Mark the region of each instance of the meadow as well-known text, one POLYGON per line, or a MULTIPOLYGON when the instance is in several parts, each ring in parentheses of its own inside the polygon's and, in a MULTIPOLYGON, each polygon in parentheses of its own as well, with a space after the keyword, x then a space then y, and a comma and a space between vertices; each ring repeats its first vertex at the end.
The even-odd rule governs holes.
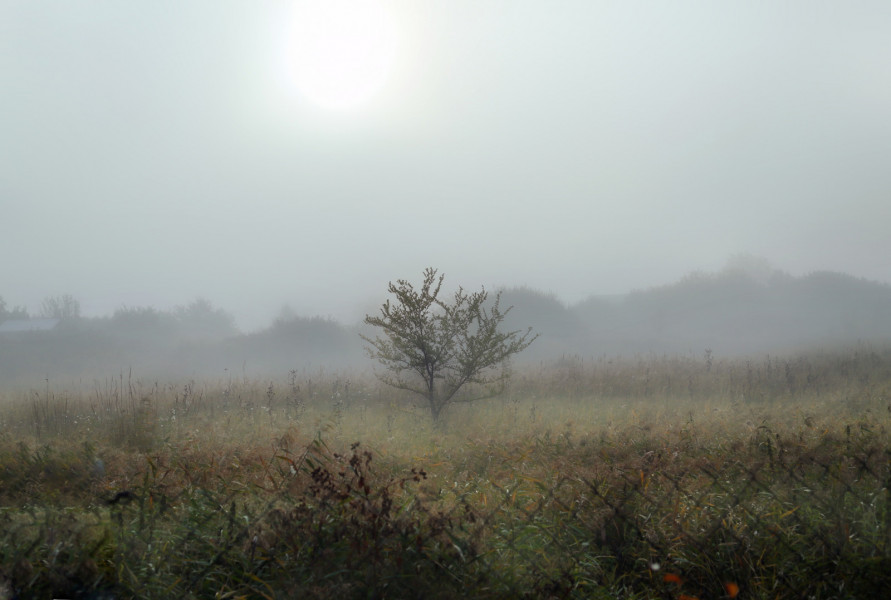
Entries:
POLYGON ((87 384, 45 382, 32 389, 6 390, 0 397, 0 598, 674 598, 873 598, 885 595, 891 580, 891 348, 859 347, 726 360, 710 355, 577 358, 516 368, 509 389, 499 398, 449 408, 438 426, 413 398, 378 384, 369 372, 292 371, 275 381, 236 377, 215 381, 145 381, 130 373, 87 384))

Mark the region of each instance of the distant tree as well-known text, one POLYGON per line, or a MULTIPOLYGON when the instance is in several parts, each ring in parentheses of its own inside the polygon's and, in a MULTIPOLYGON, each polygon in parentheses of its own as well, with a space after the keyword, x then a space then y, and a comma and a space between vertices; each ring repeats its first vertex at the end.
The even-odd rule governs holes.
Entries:
POLYGON ((186 306, 181 306, 176 308, 173 313, 181 328, 186 334, 194 337, 218 339, 235 335, 237 330, 234 317, 229 313, 213 306, 211 302, 203 298, 199 298, 186 306))
POLYGON ((4 299, 0 296, 0 322, 15 319, 28 319, 28 314, 25 308, 20 306, 16 306, 10 309, 4 299))
POLYGON ((501 300, 514 308, 506 318, 503 325, 511 330, 523 326, 532 326, 534 330, 540 334, 541 339, 523 355, 525 361, 535 361, 555 359, 563 355, 584 352, 591 335, 589 326, 580 316, 570 309, 554 294, 523 286, 501 289, 501 300))
POLYGON ((765 258, 747 254, 737 254, 729 257, 723 271, 724 275, 740 275, 760 284, 765 285, 769 283, 772 278, 785 275, 782 272, 772 266, 770 262, 765 258))
POLYGON ((382 305, 380 316, 365 315, 365 323, 381 329, 384 336, 375 338, 360 336, 369 344, 366 348, 370 357, 379 361, 386 370, 375 374, 385 384, 420 395, 426 400, 434 422, 438 422, 443 410, 453 402, 469 402, 495 396, 502 391, 509 376, 507 359, 528 347, 536 338, 532 330, 501 332, 499 326, 510 309, 500 310, 500 292, 490 304, 486 290, 468 294, 459 288, 450 303, 438 299, 444 275, 437 276, 437 269, 429 268, 424 271, 424 279, 419 291, 404 279, 389 284, 388 291, 395 296, 395 303, 388 300, 382 305), (459 396, 458 392, 468 383, 474 387, 473 393, 459 396))
POLYGON ((136 307, 121 306, 114 313, 109 322, 109 328, 119 334, 143 337, 147 336, 158 337, 172 334, 176 330, 177 320, 173 315, 158 310, 152 307, 136 307))
POLYGON ((275 320, 273 324, 259 335, 266 349, 279 353, 283 356, 299 356, 318 361, 331 362, 349 360, 350 350, 357 346, 354 334, 350 333, 335 320, 318 316, 314 317, 298 317, 286 318, 282 316, 275 320))
POLYGON ((63 295, 51 296, 44 299, 41 308, 41 316, 45 318, 53 318, 66 320, 68 319, 79 318, 81 309, 79 301, 69 294, 61 294, 63 295))
POLYGON ((283 304, 273 322, 274 326, 278 324, 291 322, 299 318, 298 314, 289 304, 283 304))

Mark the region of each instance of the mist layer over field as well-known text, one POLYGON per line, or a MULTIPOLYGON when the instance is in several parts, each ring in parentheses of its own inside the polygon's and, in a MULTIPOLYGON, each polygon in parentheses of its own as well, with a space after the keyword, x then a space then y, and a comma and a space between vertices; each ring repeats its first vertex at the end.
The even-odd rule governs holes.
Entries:
MULTIPOLYGON (((695 359, 740 357, 789 356, 818 349, 848 348, 863 343, 883 344, 891 340, 891 286, 826 271, 796 278, 760 260, 742 257, 716 273, 694 273, 670 285, 646 289, 619 296, 594 296, 570 306, 554 295, 522 286, 500 290, 502 307, 511 307, 503 326, 506 331, 532 328, 539 336, 530 347, 512 359, 516 365, 551 363, 569 357, 592 361, 603 356, 677 355, 695 359)), ((45 302, 43 318, 25 319, 28 311, 8 306, 0 323, 0 375, 5 386, 40 386, 47 378, 58 383, 86 385, 125 373, 159 381, 198 379, 222 380, 234 377, 285 377, 289 371, 346 370, 368 371, 375 364, 365 354, 360 334, 374 333, 362 323, 299 315, 285 307, 273 321, 258 331, 243 334, 230 313, 204 299, 167 311, 146 307, 123 307, 104 317, 77 317, 78 300, 63 296, 45 302)), ((376 316, 380 308, 370 307, 369 313, 376 316)))

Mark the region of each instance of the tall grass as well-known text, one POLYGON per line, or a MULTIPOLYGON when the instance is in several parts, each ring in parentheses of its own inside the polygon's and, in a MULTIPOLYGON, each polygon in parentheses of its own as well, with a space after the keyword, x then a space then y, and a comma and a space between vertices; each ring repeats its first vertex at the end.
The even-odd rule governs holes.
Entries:
POLYGON ((760 598, 878 597, 886 591, 891 569, 891 444, 891 351, 863 347, 841 352, 730 361, 704 356, 565 359, 518 372, 502 398, 450 408, 439 428, 412 398, 379 386, 367 373, 291 372, 279 381, 147 382, 126 374, 83 388, 55 388, 51 381, 32 391, 5 395, 0 412, 0 581, 8 596, 120 598, 291 597, 391 598, 626 597, 636 598, 735 597, 760 598))

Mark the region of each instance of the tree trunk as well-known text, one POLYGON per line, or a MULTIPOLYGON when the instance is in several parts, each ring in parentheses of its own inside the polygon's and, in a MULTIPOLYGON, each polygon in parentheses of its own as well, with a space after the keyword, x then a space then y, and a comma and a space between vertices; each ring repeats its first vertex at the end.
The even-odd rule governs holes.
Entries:
POLYGON ((428 397, 428 402, 431 410, 431 414, 434 424, 438 424, 441 412, 443 407, 438 405, 434 394, 430 394, 428 397))

